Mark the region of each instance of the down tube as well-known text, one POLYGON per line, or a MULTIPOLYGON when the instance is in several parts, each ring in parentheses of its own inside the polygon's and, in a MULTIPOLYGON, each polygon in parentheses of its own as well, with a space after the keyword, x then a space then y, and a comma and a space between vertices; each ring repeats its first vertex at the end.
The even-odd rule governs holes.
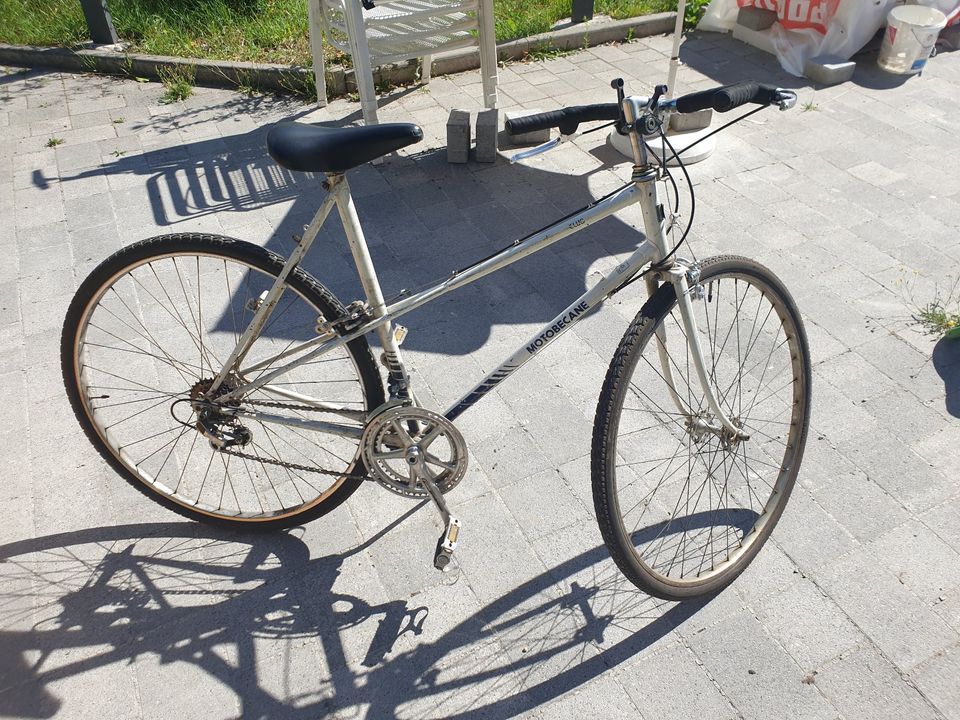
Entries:
POLYGON ((455 419, 556 339, 563 334, 601 303, 627 278, 656 256, 656 250, 649 241, 644 241, 632 255, 596 285, 572 303, 531 338, 508 359, 488 375, 473 389, 452 405, 443 415, 451 421, 455 419))

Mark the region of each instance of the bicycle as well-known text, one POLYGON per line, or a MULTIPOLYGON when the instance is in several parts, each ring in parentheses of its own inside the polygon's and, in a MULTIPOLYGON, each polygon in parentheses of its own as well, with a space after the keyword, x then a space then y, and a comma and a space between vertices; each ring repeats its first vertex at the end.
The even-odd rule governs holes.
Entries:
POLYGON ((244 527, 280 528, 320 517, 337 507, 368 478, 403 497, 432 499, 444 524, 434 556, 435 568, 446 569, 458 542, 460 525, 443 498, 465 475, 469 455, 454 420, 606 299, 642 279, 649 297, 628 327, 611 361, 598 401, 593 433, 591 473, 595 508, 603 539, 618 567, 634 585, 663 599, 680 600, 718 591, 743 571, 769 536, 786 505, 799 470, 808 428, 811 378, 809 352, 800 313, 784 284, 762 265, 738 256, 719 256, 696 263, 677 254, 691 226, 696 203, 688 173, 663 130, 667 114, 712 108, 722 113, 749 103, 786 110, 797 103, 794 91, 745 82, 664 101, 665 85, 649 96, 625 96, 622 80, 613 81, 617 102, 567 108, 508 121, 510 133, 557 127, 561 137, 513 157, 522 160, 575 138, 583 122, 605 121, 630 138, 635 163, 630 181, 607 195, 423 289, 403 292, 389 303, 383 295, 346 179, 347 170, 423 139, 418 126, 400 123, 342 129, 280 122, 266 136, 270 155, 288 170, 324 173, 326 196, 288 259, 231 237, 196 234, 161 235, 125 247, 101 263, 80 286, 67 312, 60 345, 68 399, 86 434, 109 464, 146 495, 186 517, 244 527), (407 332, 395 319, 581 230, 633 204, 640 204, 645 226, 635 251, 441 414, 418 404, 400 349, 407 332), (336 206, 366 298, 345 305, 298 266, 336 206), (678 243, 667 242, 679 229, 679 191, 666 161, 677 161, 691 188, 691 215, 678 243), (379 337, 387 391, 366 337, 372 331, 379 337), (673 183, 675 206, 658 198, 660 181, 673 183), (648 143, 662 141, 659 158, 648 143))

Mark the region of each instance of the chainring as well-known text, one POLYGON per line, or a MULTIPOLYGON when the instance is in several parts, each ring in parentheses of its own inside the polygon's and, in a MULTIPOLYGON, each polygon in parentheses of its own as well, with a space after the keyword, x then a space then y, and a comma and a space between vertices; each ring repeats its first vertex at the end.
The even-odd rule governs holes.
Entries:
POLYGON ((443 494, 449 492, 461 481, 467 469, 468 455, 464 439, 453 423, 440 414, 414 406, 393 406, 376 415, 368 422, 361 440, 363 457, 370 475, 384 487, 404 497, 417 498, 427 497, 429 493, 421 480, 423 476, 430 477, 443 494))

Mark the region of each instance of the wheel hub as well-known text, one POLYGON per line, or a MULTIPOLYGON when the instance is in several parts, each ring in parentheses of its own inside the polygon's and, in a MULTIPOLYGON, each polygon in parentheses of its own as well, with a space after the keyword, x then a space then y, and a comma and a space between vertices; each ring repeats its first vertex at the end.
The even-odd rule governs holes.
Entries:
MULTIPOLYGON (((711 413, 704 411, 686 420, 686 428, 692 439, 698 445, 709 439, 710 435, 718 437, 723 447, 728 450, 735 448, 741 441, 749 438, 749 436, 733 435, 723 426, 719 424, 711 413)), ((742 429, 743 421, 737 417, 731 417, 730 421, 737 429, 742 429)))

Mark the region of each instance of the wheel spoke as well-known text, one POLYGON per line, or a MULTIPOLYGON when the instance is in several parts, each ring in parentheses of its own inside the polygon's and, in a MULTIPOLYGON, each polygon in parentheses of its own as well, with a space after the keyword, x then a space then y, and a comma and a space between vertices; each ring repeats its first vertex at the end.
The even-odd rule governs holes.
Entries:
POLYGON ((746 565, 733 561, 757 550, 769 531, 772 511, 787 499, 799 465, 807 395, 802 391, 809 370, 801 364, 807 353, 800 348, 799 316, 788 299, 757 265, 730 260, 704 263, 704 299, 692 305, 710 384, 723 411, 751 437, 729 441, 706 427, 720 428, 698 379, 683 322, 675 299, 655 321, 640 319, 640 330, 626 333, 628 354, 618 353, 613 374, 622 385, 609 409, 602 407, 598 420, 604 423, 608 439, 602 448, 616 448, 616 462, 599 462, 607 476, 595 480, 612 489, 597 496, 598 507, 605 507, 608 520, 600 519, 605 538, 613 550, 635 556, 644 572, 630 577, 643 588, 671 598, 674 590, 653 583, 673 582, 670 587, 717 585, 746 565), (678 410, 676 399, 689 410, 690 416, 678 410), (608 527, 622 527, 622 533, 607 532, 608 527), (668 378, 672 380, 677 395, 673 397, 668 378))
MULTIPOLYGON (((103 449, 152 490, 190 510, 227 519, 270 520, 292 517, 318 505, 340 503, 350 492, 333 494, 358 461, 358 439, 217 413, 211 405, 204 406, 204 431, 222 439, 241 438, 245 444, 220 453, 199 430, 197 395, 222 366, 252 317, 249 302, 273 286, 278 264, 260 248, 199 236, 180 235, 151 241, 151 246, 128 249, 106 261, 97 271, 106 283, 81 300, 71 368, 65 374, 79 395, 83 421, 89 424, 103 449)), ((383 402, 376 369, 366 350, 356 352, 345 346, 288 370, 273 383, 282 393, 256 392, 248 399, 287 402, 291 417, 313 419, 336 408, 367 411, 383 402), (319 409, 311 410, 305 403, 284 399, 284 395, 313 399, 319 409)), ((250 348, 265 358, 313 336, 317 316, 334 317, 338 311, 325 293, 296 276, 282 289, 275 312, 250 348)), ((241 381, 228 376, 225 387, 236 387, 241 381)))

